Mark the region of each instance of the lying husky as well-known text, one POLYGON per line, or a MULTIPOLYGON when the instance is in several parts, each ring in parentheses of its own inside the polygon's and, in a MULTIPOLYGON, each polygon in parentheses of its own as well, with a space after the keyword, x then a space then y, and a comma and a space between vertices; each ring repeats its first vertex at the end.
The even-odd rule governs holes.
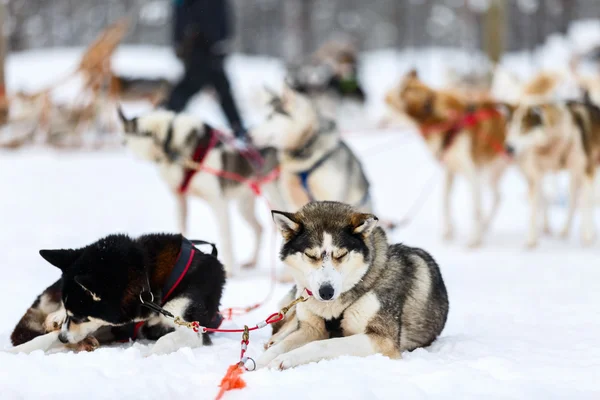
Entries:
MULTIPOLYGON (((134 119, 127 119, 120 111, 120 116, 124 126, 127 146, 140 158, 158 163, 161 175, 177 199, 179 229, 184 235, 187 229, 187 203, 188 195, 197 196, 207 201, 214 211, 219 227, 223 260, 228 272, 232 275, 237 268, 233 253, 229 206, 230 200, 236 200, 242 216, 253 230, 256 241, 252 259, 244 266, 252 266, 256 264, 261 246, 262 228, 255 215, 255 203, 256 195, 248 185, 208 173, 187 169, 179 162, 189 158, 215 170, 233 173, 245 179, 252 179, 271 174, 278 164, 276 149, 265 148, 260 151, 265 161, 262 171, 256 172, 249 160, 238 152, 225 147, 211 127, 186 114, 176 114, 172 112, 159 110, 134 119), (214 145, 211 150, 211 140, 214 145)), ((279 206, 283 206, 279 190, 279 183, 276 179, 262 186, 271 203, 279 206)))
POLYGON ((453 226, 450 215, 450 198, 455 174, 464 174, 470 183, 473 202, 474 229, 468 245, 474 247, 481 244, 483 234, 494 218, 500 202, 499 182, 509 162, 504 153, 505 129, 505 118, 496 108, 494 103, 482 102, 469 105, 452 92, 437 91, 429 87, 418 78, 416 71, 411 71, 397 87, 388 92, 386 102, 396 111, 407 115, 416 125, 430 150, 442 162, 446 174, 443 205, 443 238, 450 239, 453 235, 453 226), (493 195, 493 204, 489 215, 484 219, 482 212, 480 178, 483 172, 488 172, 493 195))
MULTIPOLYGON (((98 347, 100 342, 109 342, 131 338, 162 339, 163 344, 170 341, 168 333, 174 332, 175 325, 172 320, 142 304, 149 302, 161 305, 166 310, 189 321, 197 321, 203 326, 218 326, 221 319, 218 309, 225 280, 224 268, 214 255, 206 254, 195 248, 191 242, 180 235, 164 234, 150 234, 134 239, 124 235, 111 235, 81 249, 41 250, 39 255, 62 271, 62 277, 40 295, 20 320, 10 338, 15 347, 47 332, 60 329, 59 338, 61 342, 71 344, 77 349, 90 351, 98 347)), ((202 339, 203 344, 210 344, 210 338, 204 333, 202 339)))
POLYGON ((351 204, 366 212, 372 211, 370 186, 359 160, 341 138, 334 122, 321 117, 309 99, 286 86, 281 97, 275 96, 271 100, 268 118, 248 133, 257 146, 273 147, 277 149, 281 168, 281 185, 283 198, 290 209, 298 209, 309 201, 320 200, 334 200, 351 204))
POLYGON ((402 352, 431 344, 443 330, 448 314, 448 301, 446 289, 439 268, 431 256, 423 250, 398 244, 389 245, 384 231, 377 226, 377 218, 371 214, 361 213, 351 206, 335 202, 314 202, 305 206, 295 214, 273 211, 273 217, 285 240, 280 253, 281 258, 291 269, 299 293, 307 292, 310 296, 308 300, 295 306, 295 315, 287 321, 272 340, 272 344, 257 362, 258 366, 285 369, 312 362, 346 355, 363 356, 379 353, 392 358, 399 358, 402 352))
POLYGON ((600 108, 588 101, 562 103, 521 105, 514 110, 509 125, 509 131, 506 144, 508 152, 514 154, 529 184, 531 211, 529 231, 527 241, 529 247, 536 246, 538 241, 538 218, 540 204, 543 200, 541 191, 543 177, 548 173, 560 170, 570 171, 570 199, 567 220, 561 233, 564 237, 568 236, 576 208, 579 190, 583 186, 584 192, 583 197, 582 242, 587 245, 591 244, 595 238, 594 217, 594 182, 597 164, 600 160, 600 108))

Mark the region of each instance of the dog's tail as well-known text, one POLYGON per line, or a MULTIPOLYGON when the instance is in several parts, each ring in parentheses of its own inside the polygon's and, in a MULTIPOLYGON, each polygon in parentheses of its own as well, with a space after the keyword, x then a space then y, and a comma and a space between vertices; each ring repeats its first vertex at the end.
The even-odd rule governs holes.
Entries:
POLYGON ((10 338, 13 345, 17 346, 29 341, 48 332, 44 324, 49 313, 57 311, 61 306, 62 278, 48 288, 38 297, 20 320, 13 331, 10 338))

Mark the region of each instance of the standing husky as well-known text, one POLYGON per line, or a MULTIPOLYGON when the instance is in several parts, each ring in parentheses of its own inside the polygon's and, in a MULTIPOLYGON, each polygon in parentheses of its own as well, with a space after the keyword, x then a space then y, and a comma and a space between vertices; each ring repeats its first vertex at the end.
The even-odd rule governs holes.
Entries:
MULTIPOLYGON (((175 326, 172 320, 143 305, 144 301, 161 304, 164 309, 189 321, 197 321, 203 326, 215 326, 220 323, 219 306, 225 279, 224 268, 215 256, 202 253, 189 241, 180 235, 152 234, 134 239, 124 235, 111 235, 81 249, 41 250, 39 255, 62 271, 62 277, 40 295, 19 322, 11 336, 12 345, 20 345, 45 333, 60 329, 59 339, 77 349, 91 351, 98 347, 99 343, 139 337, 154 340, 164 338, 157 348, 168 346, 172 339, 165 335, 174 331, 175 326)), ((204 333, 202 342, 210 345, 210 338, 204 333)))
POLYGON ((386 102, 396 111, 407 115, 417 126, 429 149, 442 162, 446 174, 443 204, 443 237, 451 240, 454 230, 450 214, 451 205, 450 198, 455 175, 461 173, 467 178, 471 187, 474 228, 468 243, 469 247, 476 247, 481 244, 484 233, 491 223, 500 204, 499 182, 510 161, 504 155, 504 143, 506 134, 505 117, 496 110, 496 104, 489 102, 479 102, 469 105, 455 93, 435 90, 427 86, 419 78, 414 70, 405 76, 400 84, 387 93, 386 102), (480 179, 484 171, 489 174, 489 181, 493 194, 493 205, 487 217, 483 217, 480 179))
POLYGON ((333 122, 320 117, 316 109, 309 99, 286 86, 281 97, 273 96, 269 116, 263 123, 250 131, 249 135, 257 146, 272 146, 278 150, 281 169, 281 184, 283 197, 289 207, 295 210, 312 200, 329 200, 340 201, 351 204, 366 212, 372 211, 369 182, 357 157, 341 138, 333 122))
MULTIPOLYGON (((237 200, 241 215, 253 230, 256 241, 252 259, 244 265, 250 267, 256 264, 261 246, 262 228, 255 215, 255 205, 256 195, 248 185, 210 174, 187 169, 178 162, 189 158, 212 169, 236 174, 246 179, 257 178, 271 173, 278 165, 276 149, 262 149, 261 154, 265 161, 262 171, 255 171, 249 160, 238 152, 226 149, 220 141, 216 139, 214 129, 189 115, 158 110, 137 118, 127 119, 119 109, 124 128, 127 146, 140 158, 158 162, 161 175, 176 197, 177 201, 179 229, 184 235, 187 229, 187 195, 194 195, 206 200, 213 209, 218 222, 220 234, 220 246, 228 273, 233 274, 236 268, 233 252, 229 206, 230 200, 237 200), (210 143, 214 140, 215 146, 210 150, 210 143)), ((271 203, 283 207, 277 179, 262 186, 271 203)))
MULTIPOLYGON (((543 178, 548 173, 560 170, 570 171, 570 195, 568 216, 561 234, 564 237, 568 236, 576 208, 580 188, 583 186, 584 192, 583 198, 582 241, 585 245, 589 245, 595 240, 594 215, 594 181, 597 165, 600 160, 600 108, 587 101, 546 104, 524 104, 517 107, 511 117, 506 145, 508 153, 513 153, 528 181, 531 210, 529 231, 526 245, 533 248, 538 242, 538 217, 540 204, 543 200, 541 191, 543 178)), ((544 211, 544 225, 547 226, 547 217, 544 211)))
POLYGON ((285 369, 312 362, 346 355, 363 356, 380 353, 391 358, 399 358, 402 352, 431 344, 444 329, 449 307, 446 289, 439 268, 431 256, 422 250, 398 244, 390 246, 383 230, 377 226, 377 219, 374 215, 361 213, 351 206, 335 202, 315 202, 305 206, 295 214, 273 211, 273 217, 284 238, 284 243, 280 253, 281 258, 291 269, 299 293, 307 292, 310 296, 308 300, 295 306, 294 314, 271 340, 271 345, 258 361, 258 366, 285 369))

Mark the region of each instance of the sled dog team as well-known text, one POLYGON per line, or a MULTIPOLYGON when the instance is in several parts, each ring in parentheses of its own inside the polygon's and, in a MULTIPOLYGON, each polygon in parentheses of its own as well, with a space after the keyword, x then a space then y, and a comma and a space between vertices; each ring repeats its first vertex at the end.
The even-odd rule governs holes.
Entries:
MULTIPOLYGON (((208 327, 219 326, 222 318, 218 311, 227 273, 236 273, 228 207, 233 200, 256 235, 256 248, 248 265, 255 265, 261 243, 261 227, 254 214, 255 188, 259 184, 275 209, 273 219, 283 239, 280 255, 296 283, 283 302, 308 292, 309 300, 295 305, 284 321, 275 325, 265 353, 257 360, 258 366, 283 369, 343 355, 363 356, 378 353, 397 359, 403 351, 430 345, 442 331, 448 314, 448 298, 438 265, 426 251, 398 244, 390 245, 372 207, 369 184, 360 162, 331 122, 322 116, 312 99, 286 86, 282 94, 271 96, 269 117, 249 134, 264 161, 258 170, 243 155, 230 149, 220 137, 220 132, 188 115, 158 110, 132 119, 121 114, 128 146, 137 156, 158 163, 161 175, 177 199, 179 227, 185 235, 188 194, 205 199, 215 211, 221 236, 223 265, 214 254, 206 254, 182 235, 152 234, 135 238, 114 234, 80 249, 42 250, 39 255, 62 271, 61 278, 46 289, 26 312, 10 337, 15 346, 51 331, 59 331, 59 340, 76 350, 93 350, 102 343, 140 338, 156 340, 155 352, 171 352, 178 332, 172 320, 143 305, 148 298, 173 314, 208 327), (222 174, 199 173, 196 164, 222 174)), ((507 166, 513 162, 521 168, 529 183, 531 215, 527 246, 537 245, 539 214, 547 231, 546 202, 541 190, 542 177, 553 170, 568 170, 571 175, 570 206, 563 234, 567 236, 575 212, 579 190, 583 189, 582 241, 588 245, 594 240, 593 189, 596 165, 600 159, 600 109, 588 99, 561 103, 528 102, 512 105, 484 99, 468 102, 452 91, 434 90, 421 81, 414 71, 387 93, 386 102, 394 109, 408 116, 417 126, 430 151, 440 160, 446 172, 443 207, 443 235, 452 238, 453 225, 450 213, 450 198, 455 174, 465 175, 472 191, 473 230, 468 245, 478 247, 500 204, 499 182, 507 166), (486 176, 495 197, 491 209, 485 216, 481 206, 481 177, 486 176)), ((203 332, 197 344, 211 344, 210 336, 203 332)))

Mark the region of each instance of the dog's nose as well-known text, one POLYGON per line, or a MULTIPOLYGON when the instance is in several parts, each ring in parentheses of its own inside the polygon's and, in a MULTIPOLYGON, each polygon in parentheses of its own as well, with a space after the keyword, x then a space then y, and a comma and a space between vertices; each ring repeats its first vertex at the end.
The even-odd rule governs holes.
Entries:
POLYGON ((334 288, 329 284, 324 284, 326 285, 322 285, 319 289, 319 296, 324 300, 329 300, 333 297, 334 293, 334 288))
POLYGON ((506 144, 505 146, 505 150, 507 154, 513 156, 515 152, 515 148, 511 145, 510 144, 506 144))
POLYGON ((68 339, 67 339, 66 335, 65 335, 62 333, 60 333, 58 337, 61 343, 62 342, 64 344, 68 343, 68 339))

